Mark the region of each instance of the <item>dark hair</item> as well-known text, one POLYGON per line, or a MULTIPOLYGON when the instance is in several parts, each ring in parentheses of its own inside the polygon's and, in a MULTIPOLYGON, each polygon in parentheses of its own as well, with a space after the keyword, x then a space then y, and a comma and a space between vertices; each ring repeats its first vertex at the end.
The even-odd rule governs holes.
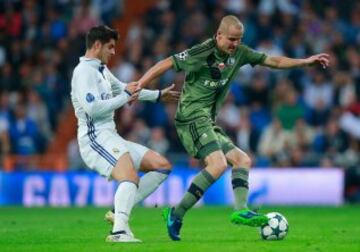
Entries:
POLYGON ((102 25, 91 28, 90 31, 87 33, 86 38, 86 48, 89 49, 92 47, 95 42, 95 41, 99 40, 102 44, 104 44, 108 42, 112 39, 116 40, 117 41, 119 37, 119 32, 105 25, 102 25))

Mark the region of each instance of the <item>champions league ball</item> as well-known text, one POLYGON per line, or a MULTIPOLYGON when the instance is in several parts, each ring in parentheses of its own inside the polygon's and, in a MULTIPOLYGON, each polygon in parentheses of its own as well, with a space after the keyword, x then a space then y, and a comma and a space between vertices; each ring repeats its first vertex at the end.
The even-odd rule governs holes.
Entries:
POLYGON ((260 232, 261 236, 264 240, 280 240, 284 239, 288 232, 288 227, 289 229, 288 223, 285 217, 279 213, 277 212, 271 212, 265 215, 269 218, 269 219, 268 223, 260 228, 260 232))

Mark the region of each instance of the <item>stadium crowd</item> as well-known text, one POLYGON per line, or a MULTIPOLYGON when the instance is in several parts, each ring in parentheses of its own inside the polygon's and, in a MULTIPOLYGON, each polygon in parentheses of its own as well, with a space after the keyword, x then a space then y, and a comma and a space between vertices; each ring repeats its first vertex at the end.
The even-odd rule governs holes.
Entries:
MULTIPOLYGON (((355 188, 360 184, 360 51, 360 4, 356 1, 308 0, 187 0, 181 1, 159 0, 146 15, 134 18, 126 37, 122 37, 120 42, 125 44, 125 53, 118 55, 112 67, 113 73, 124 82, 136 80, 148 69, 158 61, 213 36, 221 17, 227 14, 235 14, 245 25, 244 43, 257 50, 270 55, 286 55, 291 57, 302 58, 315 53, 326 52, 331 55, 331 65, 329 69, 308 68, 277 71, 256 67, 244 66, 234 81, 229 95, 218 119, 221 125, 241 149, 251 154, 255 167, 342 167, 347 170, 348 197, 360 200, 360 194, 355 188)), ((2 157, 10 153, 27 155, 44 152, 53 135, 62 112, 69 104, 69 92, 71 72, 84 52, 84 34, 92 26, 102 23, 111 24, 114 19, 121 18, 121 1, 101 1, 93 0, 83 1, 57 0, 50 1, 1 1, 0 6, 0 136, 2 157)), ((189 158, 180 144, 173 126, 173 120, 176 108, 175 104, 166 105, 159 103, 136 103, 117 112, 118 128, 121 135, 166 155, 171 161, 192 166, 198 166, 197 162, 189 158)), ((153 88, 162 88, 174 82, 180 91, 184 74, 169 71, 154 84, 153 88)), ((81 166, 76 150, 76 140, 69 144, 70 165, 81 166)))

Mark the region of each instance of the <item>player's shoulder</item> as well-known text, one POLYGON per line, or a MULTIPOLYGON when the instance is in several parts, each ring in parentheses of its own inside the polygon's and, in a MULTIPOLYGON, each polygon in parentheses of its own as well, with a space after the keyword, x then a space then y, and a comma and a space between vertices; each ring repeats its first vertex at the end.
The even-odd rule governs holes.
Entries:
POLYGON ((245 44, 240 44, 238 47, 238 51, 242 52, 247 51, 251 50, 250 51, 254 50, 247 45, 245 44))
POLYGON ((216 45, 215 39, 211 38, 199 44, 195 45, 188 50, 188 54, 191 56, 203 55, 204 54, 210 53, 215 49, 216 45))
POLYGON ((254 49, 245 44, 240 44, 238 47, 238 53, 242 53, 240 54, 247 53, 254 53, 258 52, 254 49))
POLYGON ((84 61, 80 61, 82 62, 79 62, 77 66, 74 69, 74 74, 82 74, 91 73, 93 71, 97 71, 94 68, 85 62, 84 61))

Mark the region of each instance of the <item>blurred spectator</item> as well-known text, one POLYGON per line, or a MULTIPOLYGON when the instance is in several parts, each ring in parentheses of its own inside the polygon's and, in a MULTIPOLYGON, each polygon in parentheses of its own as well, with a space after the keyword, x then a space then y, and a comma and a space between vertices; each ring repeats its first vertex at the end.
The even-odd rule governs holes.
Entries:
POLYGON ((324 126, 328 120, 331 114, 330 108, 326 107, 323 101, 321 100, 319 100, 315 105, 315 107, 311 108, 308 109, 306 117, 307 117, 307 122, 312 126, 318 127, 319 126, 324 126))
POLYGON ((92 27, 98 25, 99 21, 95 15, 92 11, 91 6, 88 0, 83 0, 78 8, 75 12, 71 21, 70 26, 75 28, 77 32, 78 35, 83 35, 87 33, 92 27))
POLYGON ((81 157, 81 155, 79 149, 78 142, 76 138, 75 138, 71 140, 68 145, 67 152, 68 163, 69 169, 74 169, 78 170, 81 169, 85 169, 86 166, 84 162, 81 157))
POLYGON ((242 120, 239 109, 235 106, 234 101, 233 95, 229 94, 225 101, 224 105, 221 107, 218 118, 219 125, 226 131, 234 132, 238 126, 240 121, 242 120))
POLYGON ((252 85, 249 86, 248 95, 247 93, 248 100, 250 104, 255 103, 259 104, 264 107, 268 107, 269 103, 269 88, 265 78, 263 74, 258 74, 253 77, 253 81, 252 85))
POLYGON ((40 134, 46 139, 46 143, 50 141, 52 137, 52 133, 50 123, 48 110, 38 93, 33 90, 30 90, 28 94, 27 114, 39 127, 40 134))
POLYGON ((38 153, 44 150, 42 138, 39 133, 38 126, 31 118, 26 115, 26 109, 24 104, 19 103, 15 108, 14 115, 10 122, 9 131, 10 138, 11 142, 11 147, 12 153, 20 155, 30 155, 38 153))
POLYGON ((10 117, 9 112, 9 104, 8 93, 4 92, 0 94, 0 163, 2 164, 4 158, 10 151, 10 141, 8 132, 9 130, 10 117))
POLYGON ((306 124, 306 123, 304 119, 298 119, 295 124, 295 126, 293 130, 288 133, 287 138, 287 146, 291 149, 295 149, 299 148, 308 150, 311 146, 314 138, 314 134, 315 134, 312 128, 306 124))
POLYGON ((259 154, 266 157, 272 161, 273 162, 277 162, 280 156, 285 150, 287 138, 287 134, 283 128, 280 120, 276 119, 265 129, 265 130, 261 136, 259 144, 259 154))
POLYGON ((333 155, 344 152, 348 147, 348 138, 344 132, 339 128, 338 122, 334 119, 330 119, 326 125, 326 127, 324 133, 318 134, 315 139, 315 147, 317 151, 328 154, 333 155))
POLYGON ((0 90, 3 91, 11 91, 18 90, 19 88, 19 79, 16 77, 14 77, 14 70, 11 64, 7 63, 5 63, 2 67, 2 71, 0 77, 0 90))
POLYGON ((123 0, 115 0, 117 1, 111 0, 92 0, 92 7, 98 12, 98 16, 100 16, 100 19, 106 24, 111 26, 111 23, 113 19, 117 17, 122 13, 123 9, 123 0))
POLYGON ((352 138, 350 141, 349 148, 344 151, 344 153, 337 153, 334 160, 337 166, 344 167, 345 169, 349 169, 357 166, 360 165, 360 158, 359 153, 360 149, 359 147, 359 143, 356 139, 352 138))
POLYGON ((340 120, 340 128, 353 137, 359 140, 360 138, 360 103, 355 103, 350 106, 348 110, 341 115, 340 120))
POLYGON ((324 73, 320 71, 315 71, 313 78, 313 80, 305 84, 304 97, 305 102, 307 106, 311 109, 313 109, 318 106, 318 103, 322 103, 325 108, 330 108, 331 105, 332 107, 333 101, 333 87, 326 81, 324 73))
POLYGON ((236 133, 236 138, 235 144, 242 150, 246 152, 253 153, 257 151, 260 134, 261 132, 256 131, 252 126, 249 120, 248 116, 248 112, 244 108, 241 112, 241 119, 239 124, 238 125, 236 133))
POLYGON ((132 130, 128 136, 127 140, 129 140, 140 144, 146 146, 150 139, 152 133, 150 129, 147 126, 145 122, 141 119, 136 119, 132 127, 132 130))
POLYGON ((355 86, 353 82, 349 73, 344 71, 338 71, 334 76, 334 84, 335 90, 334 101, 335 105, 345 108, 349 107, 349 106, 355 102, 356 97, 356 93, 355 86))
POLYGON ((135 69, 134 65, 127 61, 122 57, 119 57, 117 60, 116 64, 113 68, 113 71, 116 77, 126 83, 133 81, 135 78, 135 69))
POLYGON ((304 117, 304 112, 305 114, 303 107, 299 105, 298 100, 298 96, 295 90, 293 89, 289 89, 284 102, 277 107, 275 111, 276 118, 280 119, 281 124, 285 130, 292 130, 297 120, 304 117))
POLYGON ((148 147, 153 150, 163 155, 165 155, 167 152, 169 147, 169 143, 165 136, 164 131, 162 128, 158 127, 151 129, 151 137, 148 143, 148 147))

